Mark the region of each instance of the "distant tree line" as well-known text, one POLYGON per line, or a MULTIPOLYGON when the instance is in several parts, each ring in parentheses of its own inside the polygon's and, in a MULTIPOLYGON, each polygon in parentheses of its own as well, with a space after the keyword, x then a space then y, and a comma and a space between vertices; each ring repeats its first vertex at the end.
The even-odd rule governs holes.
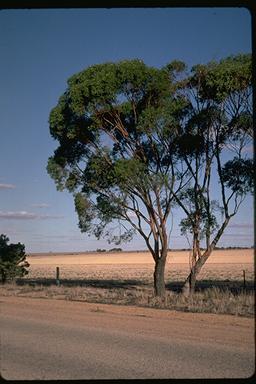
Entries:
POLYGON ((100 252, 98 253, 104 252, 108 252, 106 251, 111 252, 121 252, 122 250, 122 248, 112 248, 108 250, 104 249, 102 249, 98 248, 97 250, 96 248, 96 252, 100 252))

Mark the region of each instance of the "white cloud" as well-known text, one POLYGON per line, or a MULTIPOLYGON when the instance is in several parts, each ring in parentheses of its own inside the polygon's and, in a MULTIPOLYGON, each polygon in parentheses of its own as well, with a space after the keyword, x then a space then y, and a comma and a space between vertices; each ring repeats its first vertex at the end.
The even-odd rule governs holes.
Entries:
POLYGON ((31 237, 36 240, 38 239, 42 240, 40 239, 45 239, 49 240, 50 239, 54 239, 58 240, 59 239, 64 240, 68 239, 68 235, 59 235, 43 234, 32 234, 31 237))
POLYGON ((12 184, 8 184, 0 183, 0 189, 12 189, 16 188, 16 186, 12 184))
POLYGON ((37 204, 31 204, 32 207, 39 208, 46 208, 50 207, 50 205, 45 203, 41 203, 37 204))
POLYGON ((52 234, 54 235, 48 234, 34 234, 30 236, 36 241, 38 239, 47 241, 52 242, 60 240, 63 242, 78 241, 85 241, 85 237, 81 235, 82 236, 76 235, 58 235, 52 234))
POLYGON ((37 215, 37 218, 40 219, 60 219, 65 217, 62 215, 58 215, 46 214, 44 215, 37 215))
POLYGON ((252 229, 253 228, 253 224, 251 223, 243 223, 237 224, 233 223, 235 224, 230 224, 229 227, 230 228, 248 229, 252 229))
POLYGON ((6 219, 25 220, 29 220, 40 219, 38 220, 45 219, 59 219, 64 217, 65 216, 57 215, 52 215, 48 214, 44 215, 40 215, 38 214, 25 211, 8 211, 6 212, 0 211, 0 219, 6 219))
POLYGON ((250 240, 253 236, 253 234, 245 234, 239 233, 233 234, 229 233, 225 233, 224 232, 223 237, 230 237, 234 239, 239 238, 250 238, 250 240))

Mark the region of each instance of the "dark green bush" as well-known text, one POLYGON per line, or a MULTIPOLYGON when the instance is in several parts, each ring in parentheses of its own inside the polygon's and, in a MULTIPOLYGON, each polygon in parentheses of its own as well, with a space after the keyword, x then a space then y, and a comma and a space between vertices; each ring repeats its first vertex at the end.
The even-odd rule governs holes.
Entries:
POLYGON ((29 264, 26 260, 25 247, 22 243, 12 244, 8 244, 9 238, 2 234, 0 237, 0 274, 1 282, 4 283, 8 280, 12 280, 16 277, 22 277, 27 274, 28 274, 28 270, 29 264))

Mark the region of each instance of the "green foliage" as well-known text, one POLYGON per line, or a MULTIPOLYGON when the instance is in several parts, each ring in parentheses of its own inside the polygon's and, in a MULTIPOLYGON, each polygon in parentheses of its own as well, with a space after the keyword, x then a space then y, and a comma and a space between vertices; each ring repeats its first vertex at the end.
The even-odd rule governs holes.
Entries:
POLYGON ((74 197, 75 207, 76 210, 78 214, 79 220, 79 227, 81 230, 81 232, 86 232, 90 230, 91 228, 91 223, 95 216, 94 208, 93 207, 90 201, 86 196, 85 194, 81 193, 76 193, 74 197))
POLYGON ((200 240, 204 238, 207 233, 210 235, 214 233, 218 228, 219 226, 217 221, 216 214, 221 209, 218 202, 214 200, 208 202, 207 203, 203 193, 199 193, 194 190, 194 188, 188 188, 179 194, 179 197, 185 205, 189 207, 189 214, 186 218, 182 219, 179 225, 182 236, 189 233, 194 235, 195 231, 198 232, 200 240))
POLYGON ((247 54, 242 54, 240 55, 227 57, 219 62, 212 62, 206 65, 198 65, 193 68, 194 75, 191 78, 191 84, 199 87, 199 90, 201 98, 207 100, 213 100, 219 103, 224 101, 229 97, 237 92, 247 89, 249 84, 251 86, 252 76, 252 70, 251 55, 247 54))
MULTIPOLYGON (((217 229, 217 211, 223 211, 225 203, 219 208, 211 198, 210 175, 222 151, 230 145, 235 147, 252 134, 252 115, 250 109, 251 67, 251 55, 229 56, 223 60, 193 67, 189 76, 184 62, 174 61, 159 69, 148 66, 140 60, 125 60, 115 63, 110 62, 91 66, 71 77, 68 81, 66 90, 50 113, 49 122, 51 135, 59 142, 59 146, 49 159, 47 169, 60 191, 66 189, 73 194, 81 231, 100 237, 106 237, 117 244, 131 239, 135 228, 142 234, 145 227, 149 229, 146 241, 155 234, 160 237, 159 229, 163 229, 173 204, 175 188, 181 201, 189 208, 187 217, 180 223, 183 233, 192 230, 196 218, 200 223, 199 228, 202 236, 207 233, 207 237, 217 229), (117 230, 113 232, 109 227, 111 222, 117 230), (187 188, 194 181, 195 187, 187 188), (129 223, 128 227, 124 227, 124 222, 129 223)), ((250 160, 243 160, 240 152, 240 158, 221 165, 223 186, 241 194, 252 188, 252 173, 250 160), (236 172, 235 167, 239 168, 241 172, 236 172)))
MULTIPOLYGON (((68 88, 60 98, 56 107, 52 109, 49 119, 51 135, 59 141, 59 146, 48 160, 47 171, 54 180, 58 190, 67 189, 73 193, 81 231, 93 234, 97 237, 106 236, 116 243, 131 240, 134 229, 128 228, 115 235, 105 227, 112 221, 127 220, 127 210, 135 197, 145 201, 145 196, 156 187, 156 183, 162 180, 160 186, 166 186, 168 168, 170 164, 169 150, 173 137, 177 135, 180 117, 188 106, 184 97, 174 97, 169 78, 170 71, 178 71, 178 64, 167 70, 148 67, 140 60, 125 60, 117 63, 107 63, 92 66, 71 77, 68 81, 68 88)), ((163 208, 167 205, 164 201, 163 208)))
POLYGON ((4 284, 7 280, 11 280, 17 277, 21 277, 28 274, 28 270, 29 264, 26 260, 25 247, 22 243, 12 244, 8 244, 9 240, 3 233, 0 237, 0 268, 1 280, 4 284))
POLYGON ((223 182, 233 191, 239 194, 243 195, 249 192, 253 193, 253 189, 255 176, 255 170, 254 165, 252 159, 243 159, 236 157, 235 158, 225 163, 224 168, 223 166, 222 172, 223 182))
POLYGON ((177 196, 179 205, 183 207, 186 217, 180 222, 181 234, 192 234, 193 239, 206 239, 206 248, 218 241, 224 230, 226 224, 231 217, 235 215, 246 194, 252 191, 254 175, 252 159, 247 159, 246 146, 251 141, 253 128, 252 119, 252 78, 251 55, 238 55, 228 57, 218 62, 213 62, 203 65, 198 65, 192 68, 191 75, 184 84, 184 91, 191 102, 191 106, 185 123, 179 136, 174 142, 181 164, 181 169, 187 168, 189 183, 189 187, 183 188, 177 196), (219 203, 211 199, 212 194, 217 192, 216 186, 219 186, 219 203), (232 157, 225 163, 223 159, 232 157), (221 155, 225 150, 225 157, 221 155))
POLYGON ((246 134, 252 137, 253 137, 253 118, 252 114, 247 111, 245 111, 236 116, 233 117, 229 124, 229 130, 230 134, 234 139, 238 139, 244 134, 246 134))
POLYGON ((114 243, 116 245, 120 245, 121 243, 125 243, 131 241, 135 233, 135 231, 134 229, 130 229, 121 234, 120 232, 118 235, 112 235, 109 231, 107 234, 108 238, 108 242, 110 243, 114 243))
POLYGON ((60 158, 58 162, 52 157, 50 157, 48 161, 47 170, 48 174, 54 179, 58 190, 62 191, 65 187, 65 179, 67 178, 67 174, 68 174, 64 167, 65 165, 65 161, 64 157, 62 163, 60 158), (62 164, 62 165, 59 164, 63 163, 62 164))
POLYGON ((184 133, 183 135, 178 138, 177 137, 176 143, 178 150, 179 155, 182 157, 184 156, 193 157, 194 155, 203 154, 205 146, 204 139, 203 135, 198 134, 184 133))

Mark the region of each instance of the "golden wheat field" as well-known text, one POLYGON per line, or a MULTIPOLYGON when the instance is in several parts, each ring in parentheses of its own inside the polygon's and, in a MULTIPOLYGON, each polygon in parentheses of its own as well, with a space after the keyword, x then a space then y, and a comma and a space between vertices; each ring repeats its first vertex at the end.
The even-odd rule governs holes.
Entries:
MULTIPOLYGON (((56 268, 58 265, 60 272, 60 278, 81 280, 85 279, 104 280, 138 280, 147 283, 151 283, 153 279, 154 262, 151 255, 147 252, 106 252, 102 253, 92 252, 93 253, 75 254, 31 254, 27 258, 30 265, 28 278, 55 278, 56 274, 56 268)), ((223 280, 243 280, 243 271, 245 271, 246 280, 254 280, 254 253, 253 249, 237 249, 233 250, 218 250, 214 251, 203 268, 198 279, 223 280)), ((189 271, 189 251, 171 251, 168 255, 165 277, 167 281, 181 281, 185 279, 189 271)))

